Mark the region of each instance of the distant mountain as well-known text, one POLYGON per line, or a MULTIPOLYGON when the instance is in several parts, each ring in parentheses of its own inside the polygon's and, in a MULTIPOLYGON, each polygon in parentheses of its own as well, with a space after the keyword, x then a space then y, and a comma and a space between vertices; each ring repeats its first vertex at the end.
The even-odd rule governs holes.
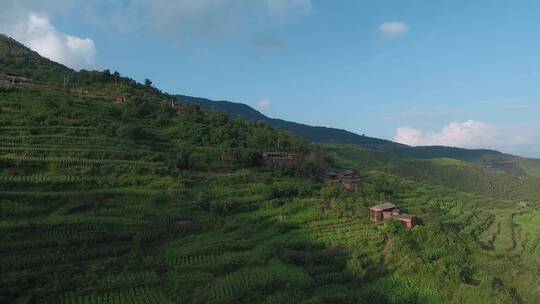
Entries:
POLYGON ((176 95, 178 102, 196 104, 204 108, 225 112, 230 116, 252 121, 264 122, 271 126, 283 129, 296 134, 312 142, 328 144, 351 144, 358 145, 364 148, 410 157, 427 159, 434 158, 451 158, 484 165, 488 168, 502 170, 520 176, 526 175, 529 170, 523 166, 530 166, 531 162, 540 166, 540 161, 527 159, 487 149, 468 149, 440 146, 423 146, 413 147, 387 140, 356 134, 346 130, 334 128, 307 125, 268 117, 249 106, 241 103, 226 101, 214 101, 209 99, 193 97, 182 95, 176 95))
POLYGON ((341 129, 316 126, 312 126, 280 119, 270 118, 266 116, 249 106, 244 104, 227 101, 215 101, 207 99, 180 95, 176 95, 179 102, 197 104, 204 108, 225 112, 230 116, 252 121, 257 121, 264 122, 273 127, 277 127, 297 134, 310 141, 319 143, 340 144, 357 144, 369 148, 384 150, 401 149, 408 148, 408 146, 382 139, 364 136, 360 135, 341 129))

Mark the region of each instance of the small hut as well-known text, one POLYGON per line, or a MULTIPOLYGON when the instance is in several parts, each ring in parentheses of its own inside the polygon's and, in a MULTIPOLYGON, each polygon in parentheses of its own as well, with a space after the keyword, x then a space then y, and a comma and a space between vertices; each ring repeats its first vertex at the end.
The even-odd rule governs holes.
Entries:
POLYGON ((400 214, 395 217, 395 219, 400 221, 404 227, 409 228, 409 229, 415 227, 417 223, 416 222, 416 218, 414 215, 404 214, 400 214))
POLYGON ((124 96, 118 96, 118 98, 117 96, 113 102, 115 103, 113 104, 126 104, 127 102, 127 98, 124 96))
POLYGON ((401 222, 403 226, 410 229, 416 226, 417 222, 415 215, 405 214, 401 214, 400 210, 396 208, 395 204, 387 203, 377 205, 370 207, 370 220, 374 222, 380 222, 386 220, 397 220, 401 222))
POLYGON ((285 152, 263 152, 262 157, 264 164, 271 167, 280 168, 288 168, 296 166, 298 161, 297 160, 298 158, 296 154, 285 152))
POLYGON ((370 220, 374 222, 380 222, 384 220, 392 217, 392 211, 397 207, 393 204, 389 203, 382 203, 384 204, 379 204, 371 207, 370 210, 370 220))
POLYGON ((363 193, 362 192, 363 185, 362 180, 359 176, 354 175, 354 171, 349 170, 345 170, 340 172, 335 172, 329 171, 324 174, 324 179, 328 182, 338 182, 342 184, 346 189, 352 191, 357 194, 363 193))
POLYGON ((221 156, 221 160, 224 161, 234 161, 236 159, 234 154, 231 152, 222 152, 221 156))

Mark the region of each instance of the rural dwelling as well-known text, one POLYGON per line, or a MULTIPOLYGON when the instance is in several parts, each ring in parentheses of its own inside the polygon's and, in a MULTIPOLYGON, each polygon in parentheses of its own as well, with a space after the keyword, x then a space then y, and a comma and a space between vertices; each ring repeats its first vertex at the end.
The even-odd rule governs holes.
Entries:
POLYGON ((400 221, 404 227, 411 229, 412 228, 416 226, 416 218, 414 215, 404 214, 400 214, 395 217, 395 219, 400 221))
POLYGON ((389 214, 391 215, 393 210, 397 207, 393 204, 389 203, 385 203, 377 205, 371 207, 370 210, 370 220, 374 222, 380 222, 384 220, 385 219, 387 219, 389 214))
POLYGON ((31 84, 33 83, 33 79, 29 78, 11 75, 1 74, 0 72, 0 84, 3 85, 7 85, 26 84, 31 84))
POLYGON ((224 161, 234 161, 236 159, 234 154, 231 152, 222 152, 221 156, 221 160, 224 161))
POLYGON ((333 172, 325 172, 325 180, 328 182, 338 182, 342 184, 345 188, 357 194, 362 194, 362 179, 358 176, 354 175, 354 171, 349 170, 345 170, 337 173, 333 172))
POLYGON ((327 172, 325 172, 324 177, 325 181, 330 182, 335 182, 339 181, 337 173, 329 171, 327 172))
POLYGON ((401 214, 400 210, 396 208, 395 204, 387 203, 377 205, 370 207, 370 220, 374 222, 381 222, 385 220, 397 220, 401 222, 403 226, 409 229, 415 227, 417 223, 416 218, 414 215, 405 214, 401 214))
POLYGON ((286 168, 293 167, 297 165, 297 155, 295 154, 284 152, 263 152, 262 159, 265 165, 276 168, 286 168))
POLYGON ((127 102, 127 100, 125 96, 118 96, 120 97, 116 97, 116 99, 114 101, 115 104, 126 104, 127 102))
POLYGON ((173 106, 173 110, 174 109, 176 114, 179 115, 184 115, 188 116, 193 114, 193 110, 191 107, 187 106, 179 105, 177 104, 173 106))

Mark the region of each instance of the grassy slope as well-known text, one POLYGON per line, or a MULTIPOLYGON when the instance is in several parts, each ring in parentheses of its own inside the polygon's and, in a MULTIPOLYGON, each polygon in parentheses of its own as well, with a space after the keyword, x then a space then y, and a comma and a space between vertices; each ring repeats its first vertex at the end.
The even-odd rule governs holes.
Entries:
POLYGON ((534 175, 524 177, 514 175, 499 171, 493 171, 479 165, 453 159, 444 158, 424 160, 413 158, 405 158, 386 153, 363 149, 352 146, 327 146, 326 150, 331 154, 343 160, 348 166, 352 166, 364 171, 373 169, 382 170, 403 176, 414 180, 447 186, 461 191, 478 193, 487 196, 518 201, 523 200, 540 202, 540 178, 534 175))
MULTIPOLYGON (((472 236, 476 245, 472 248, 470 253, 477 272, 470 278, 481 286, 487 284, 492 287, 500 284, 499 279, 504 278, 514 282, 517 290, 529 290, 522 300, 514 299, 512 301, 536 302, 540 294, 540 289, 527 287, 539 273, 537 269, 540 264, 540 247, 539 243, 540 227, 538 207, 540 203, 540 198, 538 194, 539 182, 535 177, 519 178, 508 174, 493 172, 480 166, 452 159, 435 159, 427 161, 397 157, 384 153, 347 146, 327 146, 326 151, 334 155, 340 164, 373 172, 391 172, 417 181, 421 181, 436 185, 442 189, 454 189, 468 193, 466 198, 457 199, 455 194, 437 195, 429 191, 416 195, 413 200, 421 200, 427 193, 427 202, 418 206, 421 208, 430 203, 446 199, 452 200, 450 214, 459 215, 458 218, 467 218, 468 225, 460 232, 472 236)), ((395 194, 396 185, 388 184, 382 191, 386 196, 395 194)), ((503 293, 513 293, 512 289, 505 289, 503 293)), ((423 214, 423 211, 413 211, 418 214, 423 214)), ((478 302, 485 301, 477 298, 478 302)))

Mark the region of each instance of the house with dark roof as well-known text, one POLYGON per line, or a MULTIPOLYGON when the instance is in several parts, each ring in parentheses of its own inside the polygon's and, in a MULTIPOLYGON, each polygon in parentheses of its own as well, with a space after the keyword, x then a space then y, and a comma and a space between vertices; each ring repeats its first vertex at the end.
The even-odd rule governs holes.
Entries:
POLYGON ((29 78, 12 75, 8 75, 6 74, 0 73, 0 84, 3 85, 9 85, 26 84, 30 85, 33 83, 33 79, 29 78))
POLYGON ((275 168, 288 168, 296 166, 298 161, 298 155, 296 154, 285 152, 262 152, 262 159, 265 165, 275 168))
POLYGON ((345 170, 340 172, 332 172, 330 171, 325 173, 324 177, 327 182, 338 182, 342 184, 345 188, 357 194, 361 194, 363 185, 362 180, 359 176, 354 175, 354 171, 349 170, 345 170))

